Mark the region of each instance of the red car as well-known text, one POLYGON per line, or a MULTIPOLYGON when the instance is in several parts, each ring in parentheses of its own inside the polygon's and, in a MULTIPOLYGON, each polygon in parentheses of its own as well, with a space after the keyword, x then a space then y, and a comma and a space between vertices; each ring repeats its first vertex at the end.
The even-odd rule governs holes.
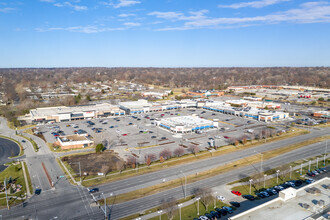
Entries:
POLYGON ((122 134, 122 136, 127 136, 127 134, 122 134))
POLYGON ((229 137, 228 136, 224 136, 224 138, 229 139, 229 137))
POLYGON ((243 195, 238 191, 231 191, 232 193, 238 196, 239 196, 243 195))

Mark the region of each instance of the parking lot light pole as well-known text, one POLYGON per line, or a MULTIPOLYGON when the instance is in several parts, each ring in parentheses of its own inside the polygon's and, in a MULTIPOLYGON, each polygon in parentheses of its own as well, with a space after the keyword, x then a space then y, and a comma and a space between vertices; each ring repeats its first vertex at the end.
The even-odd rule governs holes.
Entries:
POLYGON ((292 166, 290 166, 290 181, 292 178, 292 166))
POLYGON ((310 172, 311 168, 311 159, 309 162, 309 167, 308 171, 310 172))
POLYGON ((323 163, 324 161, 323 166, 325 166, 325 162, 326 154, 324 154, 324 156, 323 161, 324 159, 323 163))
POLYGON ((264 174, 264 189, 265 187, 265 179, 267 175, 268 174, 264 174))
POLYGON ((159 216, 159 220, 161 220, 161 215, 163 211, 161 210, 158 211, 159 216))
POLYGON ((197 215, 199 215, 199 203, 200 197, 198 197, 196 198, 197 204, 197 215))
POLYGON ((179 213, 180 219, 181 220, 181 208, 183 204, 181 203, 182 204, 178 204, 179 209, 179 213))
POLYGON ((277 177, 277 185, 278 183, 278 178, 280 170, 278 170, 276 171, 277 177))
POLYGON ((214 210, 216 207, 216 198, 217 200, 216 195, 217 197, 217 192, 215 192, 214 205, 214 210))
POLYGON ((318 165, 319 157, 317 157, 316 167, 318 170, 318 165))
POLYGON ((251 179, 249 180, 250 184, 250 191, 249 191, 251 195, 251 188, 253 179, 251 179))
POLYGON ((302 175, 302 170, 303 164, 301 164, 300 171, 300 175, 302 175))
POLYGON ((326 165, 325 160, 327 152, 327 141, 326 139, 326 144, 324 157, 324 161, 323 165, 325 166, 326 165))

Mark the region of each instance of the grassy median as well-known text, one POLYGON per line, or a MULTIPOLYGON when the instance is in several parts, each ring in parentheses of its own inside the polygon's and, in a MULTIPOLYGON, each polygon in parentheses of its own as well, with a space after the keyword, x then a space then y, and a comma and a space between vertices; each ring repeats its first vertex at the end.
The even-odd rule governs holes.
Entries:
MULTIPOLYGON (((191 183, 218 175, 222 173, 228 172, 230 170, 236 169, 254 164, 260 163, 260 155, 254 155, 252 156, 246 157, 242 159, 230 162, 226 164, 209 170, 197 173, 196 174, 187 176, 187 184, 191 183)), ((171 181, 170 181, 145 188, 133 191, 116 196, 116 203, 120 203, 147 196, 171 189, 182 185, 182 179, 176 179, 171 181)), ((305 146, 329 139, 330 136, 326 136, 324 137, 320 137, 312 139, 306 141, 291 145, 278 149, 267 151, 263 153, 263 159, 266 160, 300 148, 305 146)))

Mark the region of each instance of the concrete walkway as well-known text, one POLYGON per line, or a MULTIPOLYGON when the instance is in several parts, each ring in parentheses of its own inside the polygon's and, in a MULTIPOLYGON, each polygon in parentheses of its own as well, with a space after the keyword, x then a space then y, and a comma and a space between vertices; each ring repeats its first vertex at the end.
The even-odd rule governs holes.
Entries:
POLYGON ((26 185, 27 197, 31 197, 31 193, 30 190, 27 176, 24 164, 25 163, 21 161, 22 168, 24 176, 25 184, 26 185))

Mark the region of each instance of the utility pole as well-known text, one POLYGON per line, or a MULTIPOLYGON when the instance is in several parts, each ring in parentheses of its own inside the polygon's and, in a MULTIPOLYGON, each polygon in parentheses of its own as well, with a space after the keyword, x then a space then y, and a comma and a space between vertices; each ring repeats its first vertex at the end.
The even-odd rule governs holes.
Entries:
POLYGON ((319 157, 317 157, 317 165, 316 166, 318 170, 318 165, 319 157))
POLYGON ((278 178, 280 170, 278 170, 276 171, 277 177, 277 185, 278 183, 278 178))
POLYGON ((214 210, 216 207, 216 200, 217 192, 215 192, 214 205, 214 210))
POLYGON ((302 175, 302 170, 303 164, 301 164, 300 171, 300 175, 302 175))
POLYGON ((324 158, 324 167, 326 165, 325 160, 327 152, 327 141, 326 139, 326 144, 324 158))
POLYGON ((6 177, 4 181, 5 189, 6 199, 7 207, 8 211, 10 208, 8 202, 7 189, 7 179, 6 177))
POLYGON ((308 171, 310 172, 311 166, 311 159, 309 162, 309 167, 308 171))
POLYGON ((267 175, 268 174, 264 174, 264 189, 265 187, 265 179, 267 175))

